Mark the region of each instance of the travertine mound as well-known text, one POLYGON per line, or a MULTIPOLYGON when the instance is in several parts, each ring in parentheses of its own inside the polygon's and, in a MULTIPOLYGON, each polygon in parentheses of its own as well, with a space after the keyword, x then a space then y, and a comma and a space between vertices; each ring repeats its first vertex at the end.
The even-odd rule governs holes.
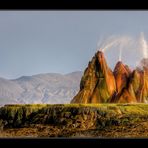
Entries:
POLYGON ((132 71, 128 66, 129 65, 124 65, 121 61, 117 62, 113 72, 112 71, 108 66, 103 53, 104 52, 98 51, 89 63, 88 66, 84 72, 80 84, 80 89, 77 95, 72 99, 71 103, 85 103, 83 104, 90 103, 139 103, 137 102, 143 103, 147 103, 148 101, 148 59, 142 59, 140 63, 140 67, 132 71))

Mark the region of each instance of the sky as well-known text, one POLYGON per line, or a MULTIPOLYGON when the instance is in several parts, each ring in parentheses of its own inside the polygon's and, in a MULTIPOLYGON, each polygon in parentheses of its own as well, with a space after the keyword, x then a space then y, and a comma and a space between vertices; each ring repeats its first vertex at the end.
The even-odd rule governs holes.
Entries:
MULTIPOLYGON (((14 79, 26 75, 31 75, 43 73, 59 73, 64 74, 69 73, 75 71, 84 71, 89 62, 94 55, 97 49, 97 42, 110 36, 123 36, 127 35, 133 37, 138 37, 141 31, 145 33, 146 40, 148 35, 148 11, 0 11, 0 77, 10 79, 14 79)), ((126 64, 132 65, 135 61, 143 55, 140 51, 127 49, 122 51, 123 55, 123 59, 126 64)), ((105 51, 105 55, 108 63, 111 68, 113 68, 118 59, 119 51, 109 49, 105 51)))

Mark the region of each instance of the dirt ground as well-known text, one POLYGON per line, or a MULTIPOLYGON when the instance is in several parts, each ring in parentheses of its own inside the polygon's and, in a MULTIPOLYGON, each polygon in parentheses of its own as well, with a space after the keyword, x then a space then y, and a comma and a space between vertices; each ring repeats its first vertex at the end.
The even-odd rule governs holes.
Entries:
POLYGON ((8 137, 6 138, 21 137, 44 137, 81 137, 87 137, 93 138, 91 137, 104 138, 148 138, 148 121, 144 122, 142 122, 131 125, 119 126, 112 126, 106 127, 102 129, 90 129, 86 130, 78 129, 69 129, 61 127, 44 125, 32 125, 31 127, 10 129, 4 129, 1 131, 0 132, 0 137, 3 138, 8 137))

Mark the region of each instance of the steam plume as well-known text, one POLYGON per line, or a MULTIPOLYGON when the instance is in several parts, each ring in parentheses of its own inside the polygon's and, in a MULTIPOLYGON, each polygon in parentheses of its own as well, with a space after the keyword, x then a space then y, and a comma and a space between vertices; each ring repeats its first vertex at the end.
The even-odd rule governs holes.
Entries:
POLYGON ((108 38, 102 42, 102 45, 99 41, 97 45, 98 50, 99 49, 103 49, 101 50, 105 51, 113 47, 117 47, 118 46, 119 48, 119 45, 121 49, 122 48, 128 44, 129 44, 129 42, 133 39, 128 36, 112 36, 108 38))
POLYGON ((142 48, 143 56, 144 58, 148 58, 148 45, 144 37, 144 33, 142 32, 141 31, 140 41, 142 48))
MULTIPOLYGON (((146 40, 143 32, 139 35, 141 36, 136 36, 122 35, 118 36, 116 35, 110 36, 106 38, 103 38, 103 40, 99 40, 99 42, 97 44, 97 50, 102 50, 105 54, 109 49, 110 51, 115 53, 115 56, 118 52, 117 58, 120 62, 122 59, 124 63, 125 62, 133 68, 138 65, 136 64, 143 58, 148 58, 148 44, 146 40), (123 53, 125 53, 124 57, 123 58, 123 53), (140 50, 141 49, 143 50, 140 50)), ((113 67, 115 63, 113 63, 112 58, 108 57, 108 63, 112 63, 110 65, 113 67)))
POLYGON ((119 61, 122 61, 122 48, 120 48, 119 57, 119 61))

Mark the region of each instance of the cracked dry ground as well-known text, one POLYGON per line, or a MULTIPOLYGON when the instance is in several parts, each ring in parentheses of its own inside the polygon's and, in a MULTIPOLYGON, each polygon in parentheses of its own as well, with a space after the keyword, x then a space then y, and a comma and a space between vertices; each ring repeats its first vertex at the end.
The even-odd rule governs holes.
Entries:
POLYGON ((79 138, 84 137, 109 138, 148 138, 148 121, 144 121, 146 122, 141 122, 129 125, 119 126, 110 126, 100 129, 90 129, 86 130, 78 129, 73 129, 55 126, 41 125, 42 124, 36 125, 32 125, 31 127, 10 129, 5 129, 0 132, 0 137, 5 137, 9 138, 16 137, 77 137, 79 138))

